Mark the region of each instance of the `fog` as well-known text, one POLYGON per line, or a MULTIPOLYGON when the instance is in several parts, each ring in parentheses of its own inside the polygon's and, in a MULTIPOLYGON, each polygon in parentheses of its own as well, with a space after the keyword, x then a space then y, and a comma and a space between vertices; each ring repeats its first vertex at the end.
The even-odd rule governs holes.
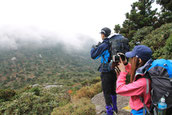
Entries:
POLYGON ((64 45, 66 50, 70 51, 71 49, 74 50, 82 50, 90 48, 91 45, 96 43, 94 39, 89 36, 81 34, 74 35, 64 34, 57 33, 50 31, 32 27, 17 27, 3 26, 5 27, 0 27, 0 50, 17 50, 24 47, 27 48, 40 48, 51 47, 59 44, 63 44, 64 45))

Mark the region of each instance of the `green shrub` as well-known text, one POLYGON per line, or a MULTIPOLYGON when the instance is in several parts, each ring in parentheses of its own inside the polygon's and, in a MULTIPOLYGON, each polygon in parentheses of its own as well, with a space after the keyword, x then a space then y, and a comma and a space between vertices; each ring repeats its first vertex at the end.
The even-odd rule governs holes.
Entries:
POLYGON ((146 45, 152 49, 154 53, 153 54, 153 58, 162 58, 163 56, 164 54, 165 56, 164 52, 166 52, 163 48, 165 47, 166 43, 166 41, 169 37, 172 32, 172 23, 168 24, 163 25, 159 28, 151 32, 151 33, 144 37, 144 41, 143 39, 141 43, 142 44, 146 45))
POLYGON ((144 27, 138 30, 134 35, 131 41, 131 38, 129 44, 132 50, 133 46, 134 47, 136 42, 141 42, 144 38, 146 35, 150 34, 153 29, 153 27, 151 26, 147 27, 144 27))
POLYGON ((16 93, 15 90, 9 89, 0 89, 0 102, 7 101, 8 101, 14 96, 15 96, 16 93))
POLYGON ((101 87, 101 83, 99 82, 90 86, 86 86, 77 91, 75 95, 73 97, 74 99, 78 99, 84 97, 88 98, 92 98, 92 97, 102 91, 101 87))
POLYGON ((40 94, 40 88, 36 87, 32 88, 28 91, 30 92, 32 92, 37 96, 41 95, 40 94))
POLYGON ((165 54, 163 58, 170 59, 172 59, 172 32, 171 34, 168 39, 167 38, 166 44, 164 48, 164 54, 165 54))
POLYGON ((93 105, 90 100, 91 99, 84 98, 80 98, 82 99, 77 100, 66 105, 62 107, 55 108, 51 114, 52 115, 94 115, 96 114, 95 109, 94 103, 93 105))
POLYGON ((53 92, 53 93, 48 90, 39 87, 35 87, 33 88, 29 88, 24 90, 18 94, 17 93, 14 99, 10 101, 2 102, 0 104, 0 113, 10 115, 14 115, 12 114, 18 115, 35 114, 43 115, 45 114, 49 114, 54 110, 52 109, 59 106, 63 106, 70 102, 70 96, 66 93, 59 93, 53 92))

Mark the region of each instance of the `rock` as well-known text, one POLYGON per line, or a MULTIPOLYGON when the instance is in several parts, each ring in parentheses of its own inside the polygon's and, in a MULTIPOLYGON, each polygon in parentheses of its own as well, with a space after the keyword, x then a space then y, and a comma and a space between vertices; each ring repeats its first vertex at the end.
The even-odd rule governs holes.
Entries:
POLYGON ((44 87, 46 88, 44 89, 51 89, 49 88, 59 87, 60 88, 64 86, 62 85, 48 85, 44 87))
POLYGON ((32 85, 32 87, 36 87, 40 85, 39 84, 36 84, 32 85))
POLYGON ((39 57, 42 58, 42 56, 43 55, 39 54, 39 57))
POLYGON ((105 102, 104 98, 103 93, 100 93, 96 95, 91 99, 91 101, 94 105, 95 103, 96 109, 96 111, 97 115, 98 115, 104 112, 105 110, 106 112, 105 106, 105 102))
MULTIPOLYGON (((92 103, 95 104, 96 108, 96 111, 97 115, 102 115, 100 114, 107 110, 105 108, 105 103, 103 93, 102 92, 94 96, 91 100, 92 103)), ((118 115, 130 115, 130 113, 128 110, 122 109, 127 106, 128 106, 129 101, 129 97, 125 97, 123 96, 117 95, 117 101, 118 111, 118 115)))
POLYGON ((16 60, 16 57, 12 57, 11 60, 14 61, 16 60))

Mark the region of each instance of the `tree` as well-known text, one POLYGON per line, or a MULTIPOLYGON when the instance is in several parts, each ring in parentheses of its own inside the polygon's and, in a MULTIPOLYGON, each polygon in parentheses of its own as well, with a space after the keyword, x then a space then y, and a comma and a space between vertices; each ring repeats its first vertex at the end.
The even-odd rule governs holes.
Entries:
MULTIPOLYGON (((123 22, 122 27, 120 30, 120 33, 124 35, 126 37, 132 39, 133 36, 137 30, 145 26, 154 26, 156 21, 157 21, 157 9, 153 10, 151 10, 151 5, 153 2, 153 0, 139 0, 139 2, 135 2, 132 4, 132 8, 130 12, 131 13, 126 13, 126 20, 123 22)), ((117 27, 119 27, 115 25, 115 29, 113 30, 117 30, 116 26, 117 27)))
POLYGON ((117 25, 115 25, 114 31, 116 32, 114 33, 119 33, 121 28, 119 24, 117 25))
POLYGON ((170 0, 156 0, 156 2, 161 5, 162 5, 162 9, 172 11, 172 1, 170 0))
POLYGON ((157 26, 159 27, 163 24, 167 23, 171 23, 172 21, 172 0, 156 0, 156 3, 160 5, 161 5, 161 12, 159 14, 159 20, 157 26))

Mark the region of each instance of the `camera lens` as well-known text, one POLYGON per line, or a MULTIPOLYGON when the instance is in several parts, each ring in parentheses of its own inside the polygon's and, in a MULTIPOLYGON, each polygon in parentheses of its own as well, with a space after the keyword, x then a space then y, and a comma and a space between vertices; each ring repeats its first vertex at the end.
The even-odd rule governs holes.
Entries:
POLYGON ((125 62, 125 56, 124 55, 120 55, 120 56, 123 62, 124 60, 125 62))
POLYGON ((120 57, 117 55, 113 55, 113 62, 119 62, 120 61, 120 57))

